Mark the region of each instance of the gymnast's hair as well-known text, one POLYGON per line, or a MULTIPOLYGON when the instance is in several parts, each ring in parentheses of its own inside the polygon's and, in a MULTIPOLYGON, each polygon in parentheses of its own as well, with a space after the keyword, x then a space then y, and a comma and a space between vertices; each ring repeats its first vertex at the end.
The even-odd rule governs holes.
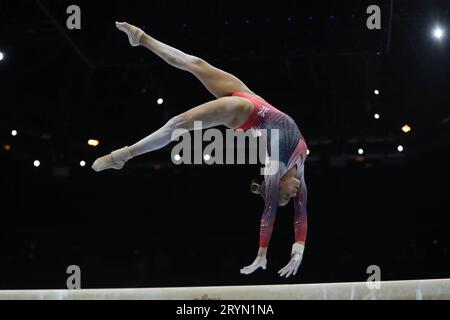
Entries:
POLYGON ((260 195, 264 200, 265 196, 265 183, 264 181, 261 183, 260 184, 253 180, 250 186, 250 190, 253 194, 258 195, 260 195))

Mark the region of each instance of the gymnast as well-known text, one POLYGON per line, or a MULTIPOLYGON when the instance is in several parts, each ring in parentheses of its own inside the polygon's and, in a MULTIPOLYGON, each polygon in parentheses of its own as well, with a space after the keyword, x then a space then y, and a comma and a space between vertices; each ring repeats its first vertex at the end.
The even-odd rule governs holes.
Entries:
MULTIPOLYGON (((266 174, 262 184, 252 183, 251 191, 262 196, 265 201, 265 205, 260 225, 259 251, 256 258, 252 264, 240 270, 241 274, 250 275, 261 267, 264 271, 267 266, 267 252, 275 220, 277 208, 288 204, 291 198, 294 198, 294 220, 295 242, 292 247, 289 263, 277 273, 282 277, 295 276, 302 261, 304 252, 307 232, 307 187, 305 181, 304 166, 307 155, 307 145, 298 127, 292 118, 277 109, 253 92, 238 78, 211 65, 202 59, 169 46, 144 33, 141 29, 127 23, 116 22, 116 27, 127 35, 132 47, 143 46, 153 52, 169 64, 196 76, 216 99, 201 105, 171 119, 160 129, 133 145, 115 151, 95 161, 92 168, 98 172, 108 169, 121 170, 129 159, 163 148, 174 141, 172 133, 178 129, 190 131, 195 130, 193 122, 201 122, 204 129, 221 126, 236 130, 264 129, 270 131, 276 128, 279 133, 276 142, 269 138, 267 149, 271 150, 269 146, 274 143, 278 144, 279 155, 277 161, 280 165, 274 174, 266 174)), ((265 154, 270 157, 269 150, 265 154)))

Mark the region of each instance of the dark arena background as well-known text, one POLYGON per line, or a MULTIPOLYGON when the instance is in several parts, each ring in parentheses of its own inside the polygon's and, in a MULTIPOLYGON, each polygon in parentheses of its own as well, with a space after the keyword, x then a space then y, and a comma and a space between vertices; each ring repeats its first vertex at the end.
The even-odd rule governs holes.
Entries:
POLYGON ((450 278, 449 228, 450 124, 449 1, 231 1, 96 1, 2 0, 0 4, 0 289, 66 289, 68 265, 80 266, 82 288, 138 288, 271 285, 350 282, 366 282, 368 266, 380 266, 382 281, 450 278), (264 204, 261 198, 250 193, 251 180, 260 180, 259 165, 174 165, 171 160, 171 147, 129 161, 123 170, 96 173, 90 168, 95 159, 143 138, 180 113, 214 98, 193 75, 173 68, 144 48, 131 48, 124 34, 115 29, 115 20, 131 22, 159 40, 201 58, 241 78, 250 88, 297 121, 310 150, 305 172, 308 185, 308 241, 298 276, 282 279, 277 273, 289 260, 293 239, 293 204, 279 210, 268 256, 268 269, 245 277, 238 271, 253 261, 258 248, 259 224, 264 204), (73 3, 81 7, 81 30, 68 30, 66 8, 73 3), (367 29, 367 6, 374 4, 381 8, 381 30, 367 29))

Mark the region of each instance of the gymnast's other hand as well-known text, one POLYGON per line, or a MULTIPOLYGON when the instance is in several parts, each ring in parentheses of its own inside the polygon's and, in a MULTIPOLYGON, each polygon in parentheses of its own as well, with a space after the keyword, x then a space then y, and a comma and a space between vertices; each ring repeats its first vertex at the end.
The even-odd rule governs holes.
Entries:
POLYGON ((241 274, 248 275, 253 273, 260 268, 261 268, 264 270, 266 270, 267 266, 267 261, 266 256, 259 256, 258 254, 258 256, 252 264, 248 266, 241 269, 240 272, 241 274))
POLYGON ((299 253, 296 253, 292 255, 291 259, 287 265, 278 272, 279 276, 288 278, 292 275, 295 276, 301 263, 303 258, 303 254, 299 253))

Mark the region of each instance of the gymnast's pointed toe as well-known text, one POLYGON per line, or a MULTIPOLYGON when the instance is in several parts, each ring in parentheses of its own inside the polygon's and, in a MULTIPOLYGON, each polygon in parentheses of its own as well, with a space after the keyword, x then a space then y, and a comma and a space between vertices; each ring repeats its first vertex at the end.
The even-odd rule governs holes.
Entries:
POLYGON ((129 146, 115 151, 108 155, 102 157, 96 160, 92 166, 92 169, 97 172, 99 172, 110 169, 121 170, 124 166, 126 162, 133 158, 132 157, 129 146))
POLYGON ((111 155, 107 155, 98 159, 93 163, 92 168, 94 171, 99 172, 106 170, 111 169, 119 170, 123 168, 124 164, 125 163, 119 163, 115 161, 111 155))

